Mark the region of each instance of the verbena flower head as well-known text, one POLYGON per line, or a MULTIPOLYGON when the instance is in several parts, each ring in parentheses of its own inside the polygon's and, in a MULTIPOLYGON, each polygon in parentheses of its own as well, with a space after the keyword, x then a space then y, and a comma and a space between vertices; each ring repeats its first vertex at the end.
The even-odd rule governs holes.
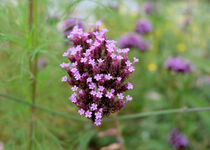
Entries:
POLYGON ((149 46, 148 42, 139 35, 135 33, 129 33, 123 36, 119 39, 119 47, 124 48, 136 48, 140 50, 140 51, 144 51, 149 50, 149 46))
POLYGON ((109 40, 106 36, 107 29, 100 29, 101 22, 97 22, 95 26, 90 27, 89 32, 83 32, 83 29, 75 26, 72 31, 68 36, 73 43, 73 47, 69 48, 63 55, 65 57, 71 62, 69 63, 62 63, 60 66, 66 70, 69 76, 64 76, 61 81, 66 82, 72 86, 73 93, 68 99, 73 103, 79 108, 78 113, 92 120, 95 125, 100 125, 102 118, 110 115, 110 114, 120 110, 127 102, 132 100, 132 97, 128 95, 123 95, 123 93, 129 89, 133 89, 133 85, 130 83, 124 83, 129 76, 134 70, 134 63, 138 62, 138 59, 134 57, 133 61, 128 60, 128 56, 127 56, 129 49, 120 49, 115 45, 117 41, 109 40))
POLYGON ((170 133, 169 144, 176 149, 179 150, 183 148, 187 147, 188 143, 188 142, 187 138, 176 129, 174 129, 176 128, 172 129, 170 133))
POLYGON ((152 26, 150 22, 148 20, 144 19, 140 19, 136 24, 136 31, 141 34, 146 34, 151 32, 152 30, 152 26))
POLYGON ((175 73, 184 73, 186 74, 192 72, 194 69, 194 67, 189 61, 178 56, 179 57, 170 57, 166 60, 165 65, 165 67, 175 73))

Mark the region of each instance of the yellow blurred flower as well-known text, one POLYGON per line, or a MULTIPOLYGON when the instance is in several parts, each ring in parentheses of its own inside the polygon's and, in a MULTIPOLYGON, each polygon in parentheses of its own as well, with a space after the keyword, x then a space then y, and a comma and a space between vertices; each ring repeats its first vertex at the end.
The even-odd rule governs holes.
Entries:
POLYGON ((197 26, 193 26, 192 29, 193 33, 196 33, 194 34, 199 33, 199 28, 197 26))
POLYGON ((153 72, 157 70, 157 65, 154 63, 150 63, 148 66, 148 70, 151 72, 153 72))
POLYGON ((206 44, 207 43, 203 42, 202 41, 201 46, 203 49, 206 49, 206 44))
POLYGON ((157 29, 155 32, 155 35, 158 39, 161 35, 161 31, 157 29))
POLYGON ((132 18, 137 18, 138 16, 138 12, 132 12, 131 15, 132 18))
POLYGON ((177 46, 178 51, 183 52, 186 50, 186 47, 184 43, 179 43, 177 46))

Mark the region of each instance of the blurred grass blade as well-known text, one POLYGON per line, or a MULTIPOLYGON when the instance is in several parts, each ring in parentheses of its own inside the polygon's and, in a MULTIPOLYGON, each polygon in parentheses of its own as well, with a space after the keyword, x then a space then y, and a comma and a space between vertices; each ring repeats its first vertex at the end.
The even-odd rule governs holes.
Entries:
POLYGON ((88 145, 91 139, 96 133, 94 130, 89 130, 91 131, 87 131, 83 136, 81 136, 79 145, 77 149, 79 150, 83 150, 88 149, 88 145))

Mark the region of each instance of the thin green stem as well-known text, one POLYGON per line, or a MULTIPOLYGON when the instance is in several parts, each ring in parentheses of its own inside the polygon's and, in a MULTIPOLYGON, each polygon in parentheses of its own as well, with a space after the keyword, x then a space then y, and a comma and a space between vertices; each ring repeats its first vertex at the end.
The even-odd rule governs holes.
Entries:
MULTIPOLYGON (((117 135, 119 139, 120 146, 120 150, 125 150, 125 148, 123 136, 121 131, 120 126, 119 120, 115 120, 114 122, 115 122, 117 130, 117 135)), ((118 113, 116 113, 115 116, 116 118, 118 115, 118 113)))
MULTIPOLYGON (((167 110, 162 110, 150 112, 139 113, 135 114, 127 115, 120 116, 107 119, 104 119, 104 122, 108 122, 116 120, 120 120, 135 119, 146 117, 156 116, 161 115, 166 115, 178 113, 184 113, 197 112, 206 111, 210 111, 210 107, 192 108, 188 108, 184 107, 186 108, 171 109, 167 110)), ((29 102, 20 98, 15 97, 10 95, 4 94, 0 94, 0 97, 3 97, 8 99, 19 103, 25 105, 29 105, 27 106, 33 107, 42 111, 45 112, 55 115, 60 116, 65 118, 80 121, 87 122, 89 121, 81 118, 79 118, 73 115, 68 115, 60 112, 56 112, 51 110, 29 102)))
POLYGON ((210 107, 193 108, 188 108, 184 107, 185 108, 172 109, 166 110, 162 110, 150 112, 138 113, 137 114, 125 115, 114 118, 105 119, 104 122, 107 122, 115 120, 122 120, 133 119, 147 117, 162 115, 166 115, 178 113, 184 113, 195 112, 206 111, 210 111, 210 107))
MULTIPOLYGON (((36 7, 35 0, 29 0, 28 7, 29 27, 29 33, 31 36, 31 44, 29 44, 29 49, 33 51, 33 49, 36 45, 37 44, 36 31, 36 23, 35 25, 37 11, 36 7)), ((31 77, 31 96, 32 104, 36 104, 36 92, 37 74, 37 62, 38 56, 36 53, 36 56, 32 59, 31 59, 29 63, 30 67, 31 77)), ((30 138, 29 149, 30 150, 33 148, 33 140, 32 140, 34 135, 35 123, 35 110, 37 110, 33 107, 31 107, 31 120, 29 134, 30 138)))
POLYGON ((0 97, 3 97, 9 99, 7 100, 11 100, 17 102, 21 104, 26 105, 31 107, 42 111, 47 113, 51 113, 50 114, 62 117, 69 119, 75 120, 78 121, 88 122, 90 121, 85 119, 79 118, 77 116, 65 114, 60 112, 53 111, 51 110, 40 106, 29 102, 20 98, 19 98, 12 96, 4 94, 0 94, 0 97))

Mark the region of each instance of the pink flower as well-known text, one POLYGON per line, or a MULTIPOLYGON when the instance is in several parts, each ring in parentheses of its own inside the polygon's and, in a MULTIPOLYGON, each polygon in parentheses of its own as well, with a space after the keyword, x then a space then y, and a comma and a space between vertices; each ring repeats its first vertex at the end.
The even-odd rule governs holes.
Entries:
POLYGON ((62 77, 62 80, 60 81, 65 82, 67 81, 67 76, 62 77))
POLYGON ((101 124, 101 119, 96 119, 94 123, 96 126, 102 125, 101 124))
POLYGON ((102 92, 104 89, 104 87, 103 86, 99 86, 98 90, 102 92))
POLYGON ((127 89, 133 89, 133 85, 130 83, 127 84, 127 89))
POLYGON ((85 112, 85 117, 87 118, 91 118, 92 116, 92 112, 90 112, 89 110, 85 112))
POLYGON ((98 58, 98 63, 100 64, 104 62, 104 60, 100 58, 99 60, 98 58))
POLYGON ((85 41, 89 44, 91 44, 93 40, 91 39, 89 39, 85 41))
POLYGON ((107 92, 106 97, 111 98, 113 96, 112 92, 107 92))
POLYGON ((132 101, 132 97, 129 95, 127 95, 126 98, 127 101, 132 101))
POLYGON ((85 113, 84 109, 81 109, 77 112, 81 115, 85 114, 85 113))
POLYGON ((102 117, 102 113, 98 111, 98 112, 95 113, 96 120, 97 119, 103 118, 102 117))
POLYGON ((74 92, 77 91, 78 88, 79 87, 75 86, 71 88, 73 92, 74 90, 74 92))
POLYGON ((98 92, 96 93, 96 97, 101 98, 102 98, 102 94, 104 93, 98 92))
POLYGON ((77 101, 76 97, 76 93, 73 93, 71 97, 69 97, 69 101, 70 100, 74 103, 78 102, 77 101))
POLYGON ((87 79, 87 83, 92 82, 92 78, 90 77, 88 78, 87 79))
POLYGON ((94 102, 91 106, 91 108, 93 111, 97 110, 97 104, 94 104, 94 102))
POLYGON ((117 77, 117 80, 120 81, 121 81, 122 78, 121 77, 117 77))
POLYGON ((113 89, 111 89, 111 92, 114 93, 116 91, 113 89))
POLYGON ((133 66, 130 66, 128 70, 131 72, 133 72, 135 70, 133 66))
POLYGON ((94 96, 98 93, 97 92, 93 90, 89 93, 94 96))
POLYGON ((68 63, 66 63, 62 62, 64 63, 60 64, 61 69, 62 68, 69 67, 71 65, 68 63))
POLYGON ((81 76, 78 71, 76 72, 75 72, 74 76, 76 80, 80 80, 81 76))
POLYGON ((98 80, 97 81, 101 80, 102 75, 100 74, 98 74, 94 76, 94 79, 98 80))
POLYGON ((132 64, 128 59, 126 62, 127 67, 130 67, 132 64))
POLYGON ((121 93, 117 94, 117 95, 119 99, 123 99, 124 97, 122 93, 121 93))
POLYGON ((69 53, 68 52, 64 52, 63 55, 63 57, 65 57, 69 55, 69 53))
POLYGON ((89 64, 92 64, 90 65, 95 66, 95 63, 94 59, 89 59, 89 64))
POLYGON ((140 62, 138 61, 140 60, 135 57, 132 58, 134 59, 133 63, 140 62))
POLYGON ((87 58, 81 58, 81 63, 83 63, 87 62, 87 58))
POLYGON ((94 83, 90 83, 92 84, 89 84, 89 89, 94 89, 95 88, 95 84, 94 83))
POLYGON ((108 80, 112 79, 112 76, 110 74, 106 74, 108 75, 105 75, 105 79, 108 80))
MULTIPOLYGON (((84 54, 86 58, 87 57, 91 54, 90 51, 91 50, 87 50, 84 54)), ((90 64, 90 63, 89 62, 89 64, 90 64)))
MULTIPOLYGON (((78 63, 76 62, 75 62, 71 64, 73 65, 71 66, 76 67, 78 63)), ((75 67, 75 69, 76 69, 76 68, 75 67)))

